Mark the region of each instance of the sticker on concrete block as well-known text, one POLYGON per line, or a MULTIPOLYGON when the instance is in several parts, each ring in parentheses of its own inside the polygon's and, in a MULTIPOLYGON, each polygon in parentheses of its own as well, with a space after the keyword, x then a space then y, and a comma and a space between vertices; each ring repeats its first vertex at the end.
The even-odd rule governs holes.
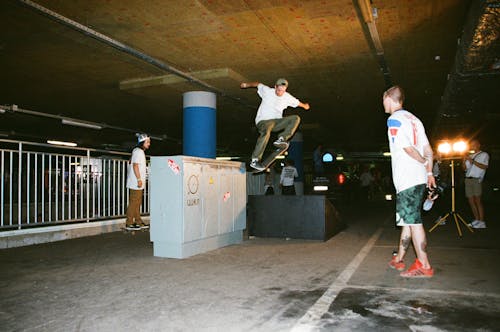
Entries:
POLYGON ((180 169, 179 165, 176 164, 172 159, 168 159, 168 165, 170 168, 174 173, 174 174, 178 175, 180 173, 180 169))
POLYGON ((223 197, 223 201, 226 202, 227 202, 227 201, 230 197, 231 196, 230 192, 226 192, 223 197))

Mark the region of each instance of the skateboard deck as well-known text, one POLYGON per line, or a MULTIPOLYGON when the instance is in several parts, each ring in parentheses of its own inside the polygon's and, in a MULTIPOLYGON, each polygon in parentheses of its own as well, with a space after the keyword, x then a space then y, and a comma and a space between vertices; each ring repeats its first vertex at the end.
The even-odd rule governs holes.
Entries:
POLYGON ((284 148, 274 148, 274 149, 261 163, 262 166, 265 167, 264 170, 259 170, 253 169, 252 173, 259 173, 264 171, 272 165, 276 159, 276 158, 280 156, 286 152, 288 148, 288 146, 284 148))

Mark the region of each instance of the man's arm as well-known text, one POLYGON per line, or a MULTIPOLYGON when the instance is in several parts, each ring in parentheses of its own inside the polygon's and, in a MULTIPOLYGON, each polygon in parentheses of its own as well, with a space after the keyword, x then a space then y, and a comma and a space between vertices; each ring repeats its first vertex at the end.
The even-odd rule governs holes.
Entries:
POLYGON ((310 105, 307 103, 305 103, 299 102, 299 105, 298 106, 306 110, 309 110, 310 109, 310 105))
MULTIPOLYGON (((477 161, 478 160, 474 160, 470 155, 467 155, 464 159, 465 161, 469 161, 471 163, 471 167, 473 165, 482 169, 487 169, 488 167, 488 165, 477 161)), ((481 153, 483 153, 482 151, 481 153)), ((465 165, 465 162, 464 163, 465 165)))
POLYGON ((432 172, 433 160, 433 152, 431 147, 428 144, 424 146, 424 153, 423 157, 413 146, 403 148, 406 153, 411 157, 417 161, 423 164, 427 172, 428 178, 428 187, 436 187, 435 179, 432 172))
POLYGON ((244 89, 247 88, 256 88, 260 82, 243 82, 240 84, 240 88, 244 89))
POLYGON ((139 164, 137 163, 133 163, 133 168, 134 174, 136 178, 138 183, 138 187, 142 187, 142 182, 139 169, 139 164))

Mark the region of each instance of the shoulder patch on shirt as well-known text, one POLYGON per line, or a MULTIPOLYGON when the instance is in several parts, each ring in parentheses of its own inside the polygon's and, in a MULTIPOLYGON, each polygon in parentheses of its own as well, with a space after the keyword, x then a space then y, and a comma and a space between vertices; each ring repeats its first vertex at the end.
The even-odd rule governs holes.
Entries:
POLYGON ((399 120, 390 118, 387 120, 387 124, 389 133, 392 143, 394 143, 395 138, 397 135, 398 131, 402 124, 399 120))

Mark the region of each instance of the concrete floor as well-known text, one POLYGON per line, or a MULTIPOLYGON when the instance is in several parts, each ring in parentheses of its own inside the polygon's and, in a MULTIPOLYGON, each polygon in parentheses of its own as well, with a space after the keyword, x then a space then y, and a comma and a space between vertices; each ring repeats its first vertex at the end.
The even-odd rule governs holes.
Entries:
MULTIPOLYGON (((0 251, 0 331, 361 331, 500 331, 500 269, 498 264, 500 225, 496 221, 499 210, 497 201, 487 203, 488 228, 471 233, 462 227, 463 237, 459 238, 454 223, 439 227, 428 236, 430 258, 436 272, 433 279, 406 280, 386 266, 400 234, 394 227, 392 205, 384 202, 365 206, 337 206, 349 227, 326 242, 256 238, 244 241, 241 245, 230 246, 182 260, 153 257, 148 233, 129 234, 117 233, 0 251)), ((427 230, 433 225, 437 210, 425 216, 427 230)), ((468 207, 458 202, 458 206, 468 218, 468 207)), ((415 256, 411 253, 405 262, 411 263, 415 256)))

